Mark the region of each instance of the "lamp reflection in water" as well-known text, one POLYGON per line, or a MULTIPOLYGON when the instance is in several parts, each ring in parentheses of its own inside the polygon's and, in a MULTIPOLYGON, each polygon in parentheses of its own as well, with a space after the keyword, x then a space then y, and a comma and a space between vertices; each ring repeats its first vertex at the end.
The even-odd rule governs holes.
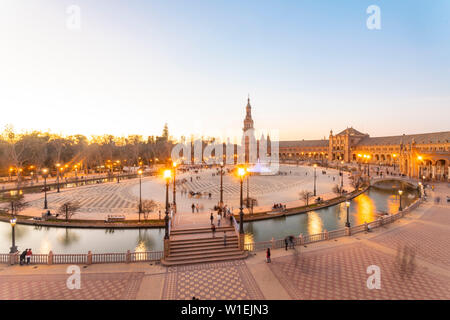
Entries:
POLYGON ((364 193, 353 199, 354 202, 356 206, 356 214, 354 214, 355 224, 356 225, 364 224, 366 222, 371 222, 375 220, 376 218, 376 207, 374 201, 366 194, 364 193))
POLYGON ((307 213, 307 222, 308 234, 312 235, 313 234, 317 234, 322 232, 323 230, 323 223, 322 219, 318 213, 314 211, 311 211, 307 213))

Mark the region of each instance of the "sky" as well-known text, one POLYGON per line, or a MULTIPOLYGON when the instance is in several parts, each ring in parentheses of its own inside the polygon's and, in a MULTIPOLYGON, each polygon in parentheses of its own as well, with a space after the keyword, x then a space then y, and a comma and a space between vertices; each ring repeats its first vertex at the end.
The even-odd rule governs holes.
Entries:
POLYGON ((256 130, 277 130, 282 140, 318 139, 351 126, 372 136, 449 131, 450 105, 450 0, 423 1, 305 0, 290 1, 240 0, 140 1, 134 0, 1 0, 0 5, 0 128, 11 123, 16 131, 39 130, 65 134, 160 135, 166 122, 171 136, 239 136, 242 131, 246 103, 249 94, 256 130), (380 7, 380 29, 368 29, 366 22, 371 15, 365 11, 371 4, 380 7))

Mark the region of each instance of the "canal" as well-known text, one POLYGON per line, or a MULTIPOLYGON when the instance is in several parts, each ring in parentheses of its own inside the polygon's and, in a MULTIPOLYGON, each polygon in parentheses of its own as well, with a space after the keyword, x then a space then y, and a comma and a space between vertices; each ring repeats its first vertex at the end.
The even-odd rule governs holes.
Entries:
MULTIPOLYGON (((163 251, 163 243, 164 229, 155 228, 141 229, 100 229, 44 227, 24 225, 16 225, 16 244, 20 251, 31 247, 34 253, 47 253, 51 250, 55 253, 86 253, 90 250, 94 253, 119 252, 134 251, 138 252, 147 251, 163 251)), ((346 219, 346 209, 344 203, 334 206, 303 214, 245 223, 246 242, 268 241, 273 238, 281 239, 289 235, 310 234, 320 233, 325 229, 330 231, 344 227, 346 219)), ((399 197, 397 192, 400 188, 404 191, 401 204, 405 207, 412 203, 417 197, 417 191, 399 183, 398 181, 384 182, 381 188, 373 188, 353 199, 350 205, 350 222, 352 226, 375 220, 381 212, 393 213, 398 211, 399 205, 399 197)), ((11 228, 8 223, 0 222, 0 253, 8 253, 11 245, 11 228)))

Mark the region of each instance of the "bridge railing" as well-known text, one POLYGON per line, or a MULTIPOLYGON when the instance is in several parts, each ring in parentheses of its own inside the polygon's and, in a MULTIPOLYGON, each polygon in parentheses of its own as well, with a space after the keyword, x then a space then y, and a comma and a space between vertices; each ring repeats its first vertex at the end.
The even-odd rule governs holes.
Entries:
MULTIPOLYGON (((31 255, 30 264, 85 264, 116 263, 145 262, 143 261, 158 261, 164 256, 162 251, 129 252, 123 253, 103 253, 93 254, 89 252, 86 254, 53 254, 51 250, 48 254, 35 254, 31 255)), ((14 254, 0 254, 0 263, 5 264, 17 264, 21 261, 19 260, 20 253, 18 252, 14 254)))
MULTIPOLYGON (((365 231, 369 228, 370 230, 395 221, 402 217, 407 213, 419 206, 421 202, 421 199, 417 199, 414 203, 407 207, 403 210, 394 214, 381 217, 369 223, 366 223, 350 227, 347 232, 347 228, 343 228, 310 235, 301 235, 297 237, 294 237, 294 244, 299 245, 317 242, 341 237, 365 231)), ((273 241, 268 241, 247 243, 244 245, 244 249, 250 251, 260 251, 269 248, 273 249, 282 248, 285 244, 284 239, 271 240, 273 241)))

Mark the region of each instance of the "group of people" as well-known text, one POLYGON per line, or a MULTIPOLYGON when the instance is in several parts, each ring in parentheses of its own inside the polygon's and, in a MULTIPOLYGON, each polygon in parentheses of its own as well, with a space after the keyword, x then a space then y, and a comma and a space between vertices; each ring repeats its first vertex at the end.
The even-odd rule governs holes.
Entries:
POLYGON ((30 249, 26 249, 21 253, 20 258, 20 265, 26 264, 29 265, 31 261, 32 252, 31 247, 30 249))
POLYGON ((203 210, 204 207, 203 204, 198 204, 200 203, 195 204, 193 202, 191 206, 192 212, 193 214, 196 210, 197 213, 199 213, 199 210, 203 210))
POLYGON ((280 203, 277 203, 273 205, 272 209, 281 209, 286 210, 286 205, 284 205, 280 203))

